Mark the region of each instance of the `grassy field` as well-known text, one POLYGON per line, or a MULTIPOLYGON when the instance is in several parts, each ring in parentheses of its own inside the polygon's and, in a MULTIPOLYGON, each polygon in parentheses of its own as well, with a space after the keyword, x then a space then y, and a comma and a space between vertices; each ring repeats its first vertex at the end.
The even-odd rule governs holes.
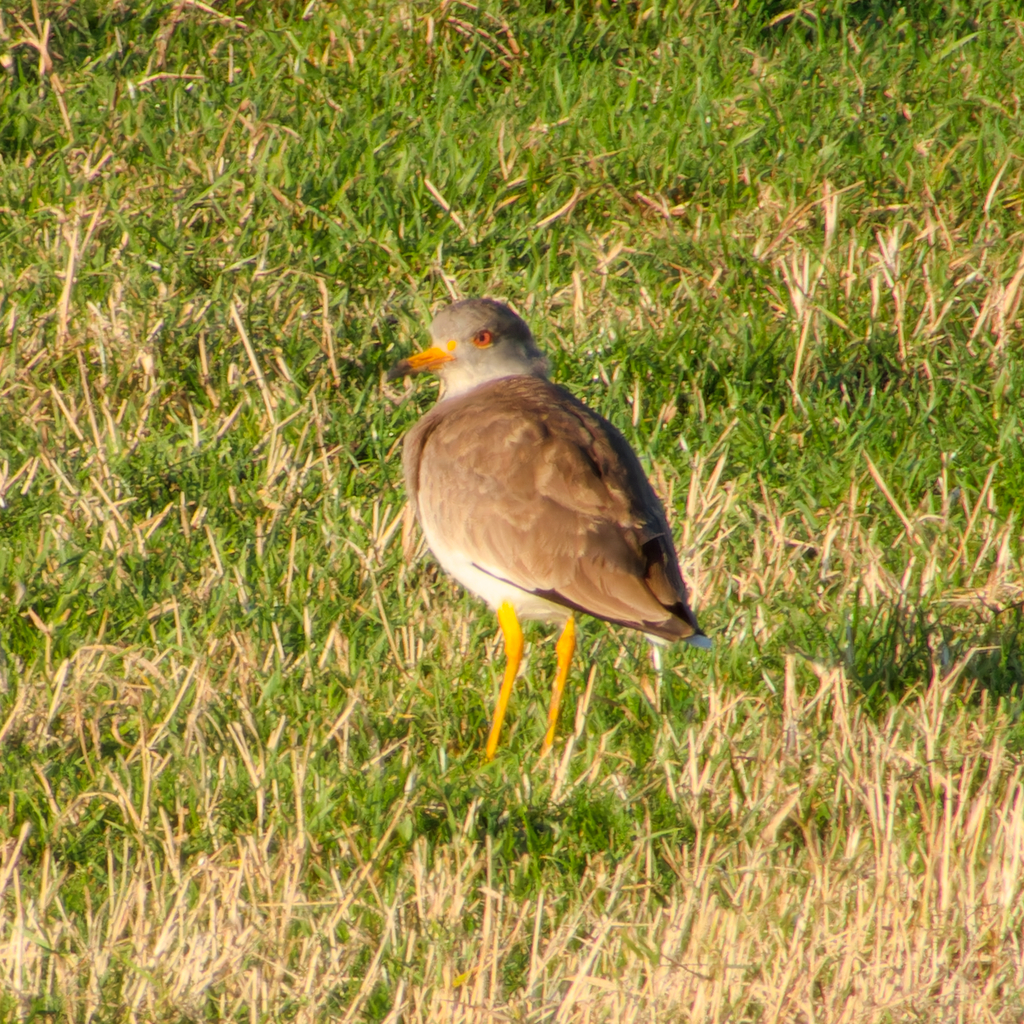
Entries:
POLYGON ((1024 248, 1024 23, 996 2, 659 3, 245 3, 0 0, 0 1020, 66 1021, 715 1022, 1021 1021, 1024 1017, 1024 453, 1022 443, 1024 248), (514 303, 551 357, 554 376, 624 429, 664 497, 711 652, 672 648, 659 679, 641 636, 585 619, 553 755, 538 759, 555 652, 549 631, 534 626, 497 759, 480 758, 503 662, 494 616, 438 572, 404 504, 400 437, 435 397, 430 381, 385 383, 386 367, 423 343, 430 314, 453 298, 483 293, 514 303))

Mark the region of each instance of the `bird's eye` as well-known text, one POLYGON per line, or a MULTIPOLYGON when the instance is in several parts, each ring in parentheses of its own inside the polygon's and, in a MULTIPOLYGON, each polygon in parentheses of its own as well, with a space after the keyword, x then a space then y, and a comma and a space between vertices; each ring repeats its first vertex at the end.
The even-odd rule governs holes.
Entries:
POLYGON ((488 330, 481 330, 472 338, 473 344, 479 348, 486 348, 490 346, 493 340, 492 333, 488 330))

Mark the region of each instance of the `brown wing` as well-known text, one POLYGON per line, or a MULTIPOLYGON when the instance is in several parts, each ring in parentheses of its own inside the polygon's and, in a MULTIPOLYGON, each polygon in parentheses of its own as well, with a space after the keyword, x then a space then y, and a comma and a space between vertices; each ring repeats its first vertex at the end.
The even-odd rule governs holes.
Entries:
POLYGON ((410 431, 403 454, 408 486, 421 518, 428 515, 431 532, 470 556, 479 568, 561 605, 669 639, 702 635, 691 610, 662 507, 625 438, 609 423, 565 391, 540 377, 516 377, 501 379, 440 403, 410 431))

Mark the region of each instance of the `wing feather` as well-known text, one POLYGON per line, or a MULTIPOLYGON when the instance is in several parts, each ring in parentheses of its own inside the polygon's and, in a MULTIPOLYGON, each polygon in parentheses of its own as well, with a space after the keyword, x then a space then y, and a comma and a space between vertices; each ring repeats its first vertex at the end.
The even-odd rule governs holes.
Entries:
POLYGON ((614 426, 562 389, 541 378, 523 376, 495 381, 437 405, 416 425, 406 441, 404 459, 408 489, 429 532, 466 554, 479 569, 567 607, 670 639, 701 634, 690 608, 664 511, 629 444, 614 426))

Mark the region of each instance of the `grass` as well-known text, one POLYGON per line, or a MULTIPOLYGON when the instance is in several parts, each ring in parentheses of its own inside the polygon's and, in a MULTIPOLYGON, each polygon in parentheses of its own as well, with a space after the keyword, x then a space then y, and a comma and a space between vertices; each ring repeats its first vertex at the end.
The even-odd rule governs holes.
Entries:
POLYGON ((280 1020, 459 1021, 1019 1021, 1024 1013, 1024 869, 1021 308, 1024 291, 1024 24, 995 3, 617 4, 172 4, 92 2, 0 7, 0 759, 0 1018, 82 1021, 280 1020), (404 505, 400 437, 434 399, 431 384, 387 385, 382 372, 421 341, 431 310, 472 293, 506 297, 529 319, 559 379, 625 430, 664 497, 712 653, 671 649, 659 681, 640 636, 586 620, 553 758, 537 762, 554 659, 552 637, 535 627, 496 761, 480 760, 502 662, 493 616, 436 570, 404 505))

